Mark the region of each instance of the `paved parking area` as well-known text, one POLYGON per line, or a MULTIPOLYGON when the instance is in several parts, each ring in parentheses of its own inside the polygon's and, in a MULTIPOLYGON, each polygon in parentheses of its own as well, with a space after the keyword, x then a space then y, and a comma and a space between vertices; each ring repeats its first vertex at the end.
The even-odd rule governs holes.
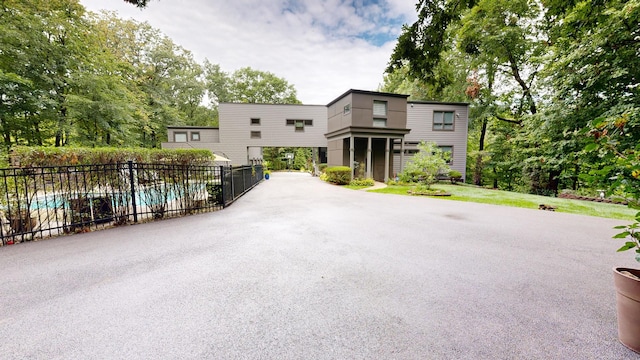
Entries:
POLYGON ((354 191, 325 184, 318 179, 298 173, 276 173, 224 211, 0 248, 0 356, 4 359, 170 359, 631 359, 640 357, 617 342, 612 266, 634 266, 631 255, 614 253, 620 243, 610 239, 620 221, 533 210, 354 191))

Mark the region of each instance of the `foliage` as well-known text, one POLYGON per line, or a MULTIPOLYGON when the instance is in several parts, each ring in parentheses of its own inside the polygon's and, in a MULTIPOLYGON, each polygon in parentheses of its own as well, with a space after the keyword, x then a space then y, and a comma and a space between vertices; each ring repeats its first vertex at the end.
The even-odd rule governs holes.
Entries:
POLYGON ((352 179, 349 184, 350 185, 355 186, 370 187, 375 185, 374 179, 370 178, 362 179, 364 178, 355 178, 357 179, 352 179))
MULTIPOLYGON (((87 13, 78 0, 3 0, 0 9, 0 109, 0 141, 6 150, 15 145, 46 146, 138 146, 157 148, 166 140, 166 125, 217 126, 217 107, 216 96, 222 94, 229 101, 298 103, 293 86, 272 74, 247 68, 228 75, 207 60, 201 65, 194 59, 193 55, 147 23, 117 18, 116 13, 104 12, 99 14, 87 13), (224 76, 217 82, 214 69, 224 76), (213 99, 207 107, 203 103, 206 98, 213 99)), ((140 6, 146 6, 146 1, 130 0, 140 6)))
POLYGON ((274 170, 287 170, 292 169, 297 170, 312 169, 312 148, 281 147, 265 147, 263 150, 263 158, 268 163, 270 168, 274 170), (292 158, 286 157, 292 154, 292 158))
POLYGON ((620 239, 628 239, 623 246, 616 251, 620 252, 634 249, 636 253, 635 259, 640 263, 640 212, 636 214, 635 222, 627 225, 617 226, 616 225, 615 229, 620 229, 625 230, 620 233, 616 234, 613 238, 620 239))
POLYGON ((322 164, 318 164, 318 170, 323 173, 324 173, 326 169, 328 166, 328 164, 324 163, 320 163, 322 164))
POLYGON ((609 188, 613 179, 615 192, 631 191, 626 195, 635 197, 630 181, 633 170, 602 151, 583 151, 590 141, 584 130, 593 127, 592 122, 614 124, 627 121, 626 131, 628 143, 639 143, 633 124, 640 107, 639 79, 640 58, 637 54, 640 17, 640 0, 577 1, 485 0, 462 1, 452 0, 421 1, 417 3, 418 20, 410 26, 405 26, 391 57, 383 89, 392 91, 398 89, 416 98, 424 97, 444 101, 461 101, 460 96, 471 102, 468 144, 468 173, 475 184, 482 185, 489 181, 497 188, 553 195, 560 189, 609 188))
POLYGON ((242 68, 237 70, 231 74, 222 71, 219 65, 209 63, 208 60, 205 64, 208 91, 212 100, 216 105, 222 102, 245 103, 297 104, 301 103, 297 98, 295 88, 284 79, 278 77, 272 73, 253 69, 249 67, 242 68))
POLYGON ((332 166, 334 167, 329 167, 325 169, 324 175, 327 177, 326 181, 334 184, 341 185, 345 185, 351 183, 351 168, 346 166, 332 166))
POLYGON ((10 154, 11 164, 20 168, 43 166, 91 165, 96 164, 110 164, 129 161, 130 160, 139 162, 193 165, 210 163, 214 160, 214 156, 209 150, 195 149, 153 149, 131 148, 78 148, 66 147, 62 148, 48 147, 31 147, 20 146, 12 148, 10 154))
POLYGON ((462 174, 458 171, 454 170, 450 170, 448 174, 449 177, 453 179, 460 179, 462 178, 462 174))
POLYGON ((423 142, 418 145, 419 152, 412 157, 408 162, 403 172, 400 177, 404 181, 409 178, 416 180, 428 188, 437 181, 437 176, 440 174, 447 174, 450 170, 444 155, 442 151, 435 142, 423 142))

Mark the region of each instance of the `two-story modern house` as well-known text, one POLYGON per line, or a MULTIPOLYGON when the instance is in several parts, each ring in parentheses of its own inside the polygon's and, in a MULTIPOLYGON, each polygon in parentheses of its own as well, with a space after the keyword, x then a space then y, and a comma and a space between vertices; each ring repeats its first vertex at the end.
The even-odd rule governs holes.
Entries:
POLYGON ((434 141, 446 152, 450 153, 450 167, 465 175, 468 119, 468 103, 452 103, 407 101, 406 95, 357 90, 350 90, 326 105, 294 105, 223 103, 219 105, 219 128, 203 127, 173 126, 168 128, 168 142, 162 144, 162 148, 206 148, 229 159, 235 165, 247 164, 262 160, 262 148, 267 147, 311 147, 319 162, 325 162, 330 166, 341 165, 350 166, 354 174, 362 173, 379 181, 384 181, 401 172, 406 162, 416 151, 420 141, 434 141))

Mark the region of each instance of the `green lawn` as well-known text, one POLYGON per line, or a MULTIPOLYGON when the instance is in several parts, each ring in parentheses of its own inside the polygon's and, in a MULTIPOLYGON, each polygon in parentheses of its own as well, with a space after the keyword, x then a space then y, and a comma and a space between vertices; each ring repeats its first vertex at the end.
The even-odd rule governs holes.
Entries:
MULTIPOLYGON (((434 188, 442 189, 452 194, 450 197, 432 197, 437 199, 462 201, 518 207, 536 209, 542 204, 551 205, 557 207, 556 211, 561 212, 594 216, 627 220, 632 220, 639 211, 622 205, 610 204, 586 201, 548 197, 497 190, 486 189, 468 185, 458 185, 436 184, 434 188)), ((374 190, 370 192, 405 195, 410 196, 407 192, 412 186, 397 186, 393 185, 382 189, 374 190)))

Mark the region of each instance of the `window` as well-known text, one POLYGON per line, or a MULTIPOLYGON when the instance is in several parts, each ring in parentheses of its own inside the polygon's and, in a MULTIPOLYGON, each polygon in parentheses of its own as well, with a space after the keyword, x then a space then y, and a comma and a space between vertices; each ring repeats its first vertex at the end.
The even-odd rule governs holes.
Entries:
POLYGON ((434 111, 433 116, 433 130, 437 130, 454 131, 454 111, 434 111))
POLYGON ((200 141, 200 133, 198 132, 191 132, 191 141, 200 141))
POLYGON ((444 156, 444 157, 447 161, 447 164, 450 165, 452 164, 453 154, 453 146, 438 146, 438 147, 442 152, 444 156))
POLYGON ((251 118, 250 120, 250 124, 253 125, 260 125, 260 118, 251 118))
POLYGON ((346 104, 348 105, 345 105, 343 110, 343 114, 347 114, 350 113, 351 109, 351 104, 346 104))
POLYGON ((374 99, 373 106, 373 115, 377 117, 379 116, 382 117, 386 117, 387 115, 387 102, 385 101, 375 101, 374 99))
POLYGON ((373 121, 373 127, 386 127, 387 125, 387 119, 383 118, 374 118, 373 121))
POLYGON ((261 131, 251 131, 250 134, 250 138, 255 139, 260 139, 261 137, 261 131))
POLYGON ((291 119, 287 119, 286 121, 286 125, 295 127, 295 131, 304 131, 305 126, 313 126, 313 120, 307 120, 291 119))
POLYGON ((174 132, 174 142, 187 142, 187 132, 174 132))

